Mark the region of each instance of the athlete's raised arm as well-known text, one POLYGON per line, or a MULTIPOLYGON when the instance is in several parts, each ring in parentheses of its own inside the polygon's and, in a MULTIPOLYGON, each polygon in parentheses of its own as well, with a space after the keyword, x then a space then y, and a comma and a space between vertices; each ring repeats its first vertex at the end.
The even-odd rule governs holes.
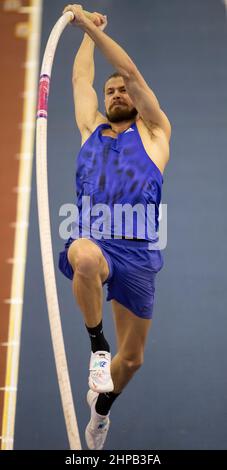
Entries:
MULTIPOLYGON (((82 136, 82 143, 86 139, 96 126, 97 126, 106 119, 98 110, 98 100, 96 92, 93 86, 95 73, 94 56, 94 41, 85 33, 83 40, 75 58, 73 67, 72 80, 75 109, 75 116, 76 122, 82 136)), ((106 19, 100 14, 96 12, 92 14, 92 20, 97 28, 105 29, 107 23, 106 19)), ((67 11, 67 7, 64 11, 67 11)))
POLYGON ((126 89, 129 95, 140 115, 148 127, 155 132, 155 130, 162 130, 169 142, 171 134, 171 126, 169 121, 162 109, 161 109, 157 98, 145 80, 133 61, 120 45, 97 27, 91 20, 87 18, 82 9, 77 7, 79 5, 70 5, 64 10, 66 11, 71 10, 74 14, 75 18, 74 23, 89 35, 96 45, 99 48, 106 58, 121 75, 124 79, 126 89))

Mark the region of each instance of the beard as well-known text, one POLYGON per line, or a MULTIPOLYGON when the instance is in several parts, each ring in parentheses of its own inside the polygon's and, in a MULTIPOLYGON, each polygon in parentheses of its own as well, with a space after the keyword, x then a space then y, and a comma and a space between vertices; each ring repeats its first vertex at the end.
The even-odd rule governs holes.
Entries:
POLYGON ((129 121, 133 119, 137 116, 138 112, 135 107, 130 110, 125 106, 119 105, 120 106, 115 106, 110 109, 108 113, 106 110, 105 114, 109 121, 113 123, 117 123, 125 121, 129 121))

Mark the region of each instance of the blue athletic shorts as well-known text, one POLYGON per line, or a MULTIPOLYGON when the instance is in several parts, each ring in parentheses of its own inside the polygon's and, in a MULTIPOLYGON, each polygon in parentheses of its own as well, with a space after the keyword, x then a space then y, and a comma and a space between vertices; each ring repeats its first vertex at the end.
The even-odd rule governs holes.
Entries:
MULTIPOLYGON (((97 240, 91 237, 90 240, 97 244, 100 248, 109 266, 109 275, 104 284, 107 284, 107 301, 114 299, 138 316, 145 319, 152 318, 155 288, 155 278, 158 271, 160 271, 163 265, 163 259, 160 250, 148 250, 148 241, 142 241, 123 239, 107 239, 97 240)), ((70 237, 65 244, 65 250, 59 253, 59 269, 69 279, 73 280, 73 270, 67 258, 67 251, 74 239, 70 237)))

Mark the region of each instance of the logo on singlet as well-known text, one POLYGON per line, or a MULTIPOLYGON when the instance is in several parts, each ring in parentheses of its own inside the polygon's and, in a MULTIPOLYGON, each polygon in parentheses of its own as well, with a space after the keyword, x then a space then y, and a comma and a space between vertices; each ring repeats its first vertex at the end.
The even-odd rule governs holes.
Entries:
POLYGON ((127 129, 124 133, 130 132, 135 130, 130 127, 131 128, 127 129))

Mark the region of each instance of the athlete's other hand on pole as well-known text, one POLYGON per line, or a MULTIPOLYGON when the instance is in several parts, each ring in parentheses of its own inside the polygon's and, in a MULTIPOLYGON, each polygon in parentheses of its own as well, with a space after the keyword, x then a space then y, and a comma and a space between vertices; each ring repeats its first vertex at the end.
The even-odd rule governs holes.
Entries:
POLYGON ((107 25, 107 17, 97 12, 91 13, 90 17, 88 19, 88 16, 84 13, 82 5, 76 4, 70 5, 72 4, 68 5, 67 5, 63 11, 63 14, 67 12, 67 11, 71 11, 74 15, 74 19, 72 22, 73 25, 78 26, 82 28, 86 25, 88 21, 92 21, 99 29, 104 30, 107 25))

